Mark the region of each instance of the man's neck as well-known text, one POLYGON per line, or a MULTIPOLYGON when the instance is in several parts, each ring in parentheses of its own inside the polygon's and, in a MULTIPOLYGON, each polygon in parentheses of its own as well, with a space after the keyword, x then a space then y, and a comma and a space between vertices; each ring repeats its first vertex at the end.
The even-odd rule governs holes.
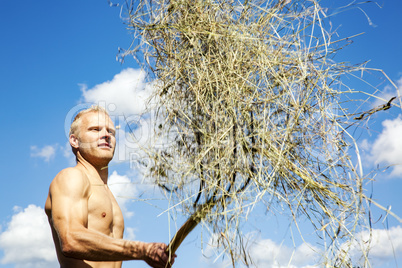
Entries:
POLYGON ((77 166, 82 166, 87 172, 91 177, 97 177, 105 184, 107 184, 108 176, 108 168, 107 164, 93 164, 88 161, 84 158, 78 153, 77 156, 77 166))

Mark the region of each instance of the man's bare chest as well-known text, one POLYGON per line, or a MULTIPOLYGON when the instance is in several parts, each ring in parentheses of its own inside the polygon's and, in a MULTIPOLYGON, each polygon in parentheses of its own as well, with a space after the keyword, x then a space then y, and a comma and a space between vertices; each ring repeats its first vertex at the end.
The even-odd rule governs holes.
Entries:
POLYGON ((107 235, 115 236, 116 238, 122 235, 124 225, 122 213, 115 199, 110 191, 107 186, 103 186, 91 185, 91 192, 90 196, 88 200, 88 228, 97 230, 107 235))

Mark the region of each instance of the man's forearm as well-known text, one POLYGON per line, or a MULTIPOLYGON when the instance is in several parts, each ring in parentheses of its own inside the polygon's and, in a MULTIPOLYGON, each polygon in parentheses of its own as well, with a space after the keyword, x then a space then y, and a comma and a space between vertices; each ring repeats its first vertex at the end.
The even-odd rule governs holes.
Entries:
POLYGON ((62 253, 67 257, 92 261, 111 261, 134 260, 144 259, 145 257, 147 243, 113 238, 93 230, 82 228, 85 230, 80 230, 72 231, 65 235, 65 237, 60 237, 62 253))

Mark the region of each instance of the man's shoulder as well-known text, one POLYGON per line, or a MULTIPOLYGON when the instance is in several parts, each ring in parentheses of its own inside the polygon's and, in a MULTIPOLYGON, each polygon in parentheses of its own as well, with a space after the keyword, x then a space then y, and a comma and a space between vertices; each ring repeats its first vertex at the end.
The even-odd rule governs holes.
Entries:
POLYGON ((58 178, 67 178, 65 177, 72 178, 83 179, 87 179, 87 176, 83 170, 77 167, 70 167, 62 170, 56 175, 55 179, 58 178))
POLYGON ((66 185, 73 186, 75 185, 79 187, 89 187, 90 185, 88 177, 85 173, 84 171, 79 168, 75 167, 69 167, 71 168, 66 168, 60 171, 53 180, 50 187, 59 185, 61 186, 66 185))

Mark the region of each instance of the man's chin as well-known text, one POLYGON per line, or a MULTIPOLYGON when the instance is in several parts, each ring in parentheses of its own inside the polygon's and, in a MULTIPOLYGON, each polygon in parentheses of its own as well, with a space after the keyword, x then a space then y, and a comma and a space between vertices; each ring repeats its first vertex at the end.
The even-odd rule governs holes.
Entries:
POLYGON ((113 152, 109 152, 105 151, 98 154, 94 155, 83 156, 84 159, 90 163, 95 166, 107 166, 109 163, 113 158, 113 152))
POLYGON ((103 154, 98 156, 99 160, 101 160, 109 162, 113 159, 113 154, 103 154))

